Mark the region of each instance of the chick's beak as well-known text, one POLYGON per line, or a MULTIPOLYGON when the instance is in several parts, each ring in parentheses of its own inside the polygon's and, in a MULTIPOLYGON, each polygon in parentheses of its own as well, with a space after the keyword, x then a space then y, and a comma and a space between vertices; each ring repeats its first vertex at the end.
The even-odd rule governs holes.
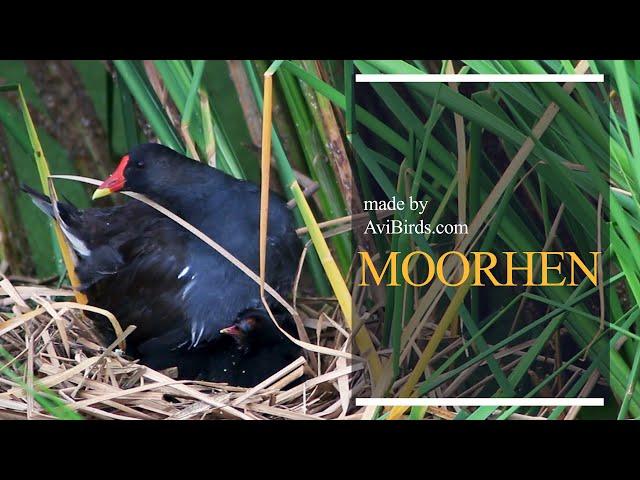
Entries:
POLYGON ((124 171, 130 158, 126 154, 121 160, 118 166, 115 170, 94 192, 92 199, 93 200, 106 196, 114 192, 122 190, 125 184, 125 180, 124 171))
POLYGON ((242 332, 235 324, 228 327, 224 328, 220 330, 220 333, 229 335, 236 336, 240 335, 242 332))

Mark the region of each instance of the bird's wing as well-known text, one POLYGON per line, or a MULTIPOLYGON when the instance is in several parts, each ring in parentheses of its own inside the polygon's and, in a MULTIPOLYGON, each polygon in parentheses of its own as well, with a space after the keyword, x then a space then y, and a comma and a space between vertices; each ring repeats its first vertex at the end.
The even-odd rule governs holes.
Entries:
MULTIPOLYGON (((258 188, 250 184, 234 185, 243 189, 224 198, 217 199, 216 214, 203 219, 201 229, 235 256, 255 273, 259 273, 259 262, 260 202, 258 188), (237 197, 243 198, 239 203, 237 197)), ((292 214, 277 195, 271 193, 269 209, 269 219, 267 239, 267 282, 285 297, 289 295, 297 269, 302 249, 302 245, 296 234, 292 214)))
MULTIPOLYGON (((114 252, 122 259, 118 264, 112 263, 110 271, 95 271, 103 266, 88 259, 81 259, 78 271, 82 273, 81 280, 94 279, 86 291, 91 302, 112 312, 120 322, 123 329, 130 325, 135 325, 136 329, 129 338, 134 345, 156 337, 175 346, 186 343, 190 337, 188 318, 180 296, 188 281, 184 273, 187 262, 188 233, 163 216, 140 217, 136 225, 121 229, 113 228, 111 237, 100 248, 106 252, 114 252)), ((116 222, 110 222, 112 227, 120 227, 116 222)))
MULTIPOLYGON (((273 222, 275 226, 273 232, 269 232, 268 238, 267 261, 267 281, 282 295, 287 296, 291 293, 291 289, 297 272, 302 251, 302 244, 295 231, 292 219, 288 216, 283 218, 281 222, 273 222)), ((289 216, 289 211, 285 213, 289 216)))
POLYGON ((130 337, 134 344, 145 341, 149 349, 178 347, 191 348, 218 339, 221 329, 231 325, 239 313, 245 309, 256 307, 261 303, 257 284, 221 255, 168 218, 150 209, 140 208, 139 215, 126 215, 129 221, 123 221, 120 215, 107 212, 95 212, 83 220, 91 225, 90 234, 86 236, 93 251, 100 254, 81 259, 79 270, 81 280, 92 285, 86 290, 92 303, 111 311, 122 320, 123 329, 132 323, 137 327, 130 337), (118 261, 106 261, 112 257, 118 257, 118 261))
POLYGON ((220 330, 231 325, 240 313, 246 309, 258 307, 261 303, 258 285, 250 278, 227 259, 202 242, 198 240, 190 243, 188 249, 188 260, 189 270, 187 274, 188 281, 180 293, 189 322, 190 334, 190 346, 195 347, 207 342, 215 341, 220 335, 220 330))

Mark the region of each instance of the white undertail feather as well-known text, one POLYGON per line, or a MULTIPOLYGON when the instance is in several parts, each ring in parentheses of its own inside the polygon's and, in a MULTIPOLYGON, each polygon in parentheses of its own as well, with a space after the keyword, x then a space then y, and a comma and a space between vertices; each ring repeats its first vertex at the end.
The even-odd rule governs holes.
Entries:
POLYGON ((87 257, 91 254, 85 243, 80 239, 71 233, 71 232, 67 225, 62 221, 59 224, 63 233, 70 243, 73 249, 80 255, 87 257))
POLYGON ((57 222, 60 227, 62 232, 75 252, 82 256, 88 257, 90 253, 89 249, 83 241, 71 232, 71 230, 67 224, 63 221, 58 208, 58 203, 55 201, 47 202, 39 198, 32 195, 32 199, 37 206, 48 215, 52 216, 55 221, 57 222))

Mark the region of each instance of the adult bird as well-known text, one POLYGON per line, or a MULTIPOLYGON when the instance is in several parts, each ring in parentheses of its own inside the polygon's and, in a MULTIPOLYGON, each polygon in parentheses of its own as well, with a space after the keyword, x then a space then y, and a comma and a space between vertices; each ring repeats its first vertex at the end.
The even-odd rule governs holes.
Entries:
MULTIPOLYGON (((77 274, 91 304, 112 311, 123 328, 133 324, 137 327, 127 340, 127 353, 155 368, 168 368, 181 355, 192 360, 205 350, 213 348, 228 329, 249 313, 263 309, 258 285, 228 260, 178 224, 144 203, 132 199, 122 206, 79 210, 67 203, 58 202, 54 208, 48 198, 26 187, 35 204, 52 218, 59 218, 60 227, 77 257, 77 274)), ((210 237, 257 274, 259 269, 260 190, 255 184, 234 178, 217 169, 190 159, 162 145, 149 143, 136 147, 123 157, 115 170, 95 191, 93 199, 123 190, 141 193, 175 213, 210 237)), ((270 192, 266 260, 266 280, 282 297, 290 294, 301 251, 291 213, 281 198, 270 192)), ((102 317, 95 322, 109 341, 114 338, 111 327, 102 317)), ((268 302, 275 307, 276 301, 269 295, 268 302)))

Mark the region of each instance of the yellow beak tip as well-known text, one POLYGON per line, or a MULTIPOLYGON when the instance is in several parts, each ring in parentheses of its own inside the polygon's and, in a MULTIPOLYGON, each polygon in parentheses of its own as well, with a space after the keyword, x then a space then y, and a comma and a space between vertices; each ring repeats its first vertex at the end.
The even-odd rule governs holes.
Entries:
POLYGON ((94 191, 94 192, 92 196, 92 200, 96 200, 96 199, 104 197, 111 194, 112 193, 110 189, 106 188, 99 188, 94 191))

